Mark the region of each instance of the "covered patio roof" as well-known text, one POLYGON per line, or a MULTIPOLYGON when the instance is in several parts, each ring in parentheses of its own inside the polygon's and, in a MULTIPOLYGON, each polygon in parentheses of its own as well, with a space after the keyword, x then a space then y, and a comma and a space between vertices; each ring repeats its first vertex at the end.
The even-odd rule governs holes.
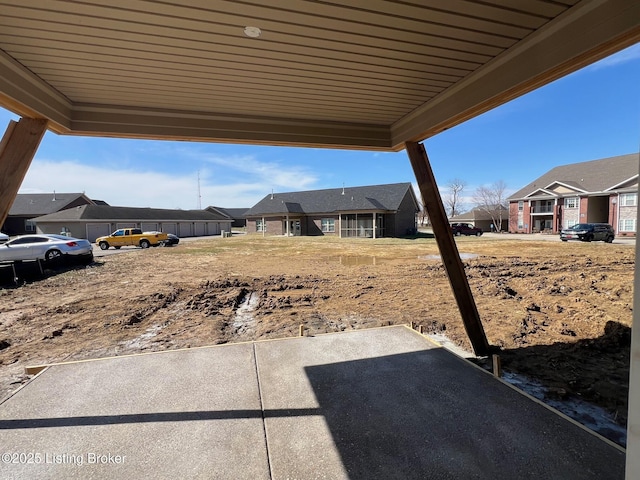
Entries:
POLYGON ((67 134, 366 149, 400 151, 406 142, 423 140, 640 40, 640 4, 634 0, 506 0, 468 1, 303 0, 183 1, 120 0, 108 1, 43 0, 25 3, 21 0, 0 0, 0 105, 22 116, 47 119, 50 131, 67 134))

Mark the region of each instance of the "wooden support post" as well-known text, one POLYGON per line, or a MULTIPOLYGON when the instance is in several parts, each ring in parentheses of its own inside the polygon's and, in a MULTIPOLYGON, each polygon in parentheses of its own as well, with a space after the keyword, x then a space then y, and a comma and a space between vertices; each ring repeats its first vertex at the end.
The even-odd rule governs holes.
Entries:
POLYGON ((299 336, 304 336, 304 325, 301 324, 299 327, 299 336))
POLYGON ((423 325, 419 325, 419 329, 418 330, 420 334, 424 334, 424 329, 423 325))
POLYGON ((450 228, 436 182, 424 146, 416 142, 406 142, 405 146, 414 171, 425 207, 429 216, 442 259, 468 336, 475 354, 481 356, 489 355, 489 346, 466 275, 465 270, 450 228))
POLYGON ((496 354, 493 354, 492 357, 493 368, 493 372, 494 376, 499 377, 503 376, 502 375, 501 362, 500 356, 496 354))
POLYGON ((22 118, 19 122, 11 121, 0 143, 0 226, 3 225, 42 138, 46 130, 47 121, 43 119, 22 118))

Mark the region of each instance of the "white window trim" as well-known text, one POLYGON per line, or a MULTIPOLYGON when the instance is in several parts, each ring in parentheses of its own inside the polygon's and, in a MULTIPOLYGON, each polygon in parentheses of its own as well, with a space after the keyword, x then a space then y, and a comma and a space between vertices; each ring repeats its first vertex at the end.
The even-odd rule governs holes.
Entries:
POLYGON ((619 231, 622 232, 636 232, 636 219, 621 219, 619 222, 619 231), (628 224, 630 228, 626 228, 628 224))
POLYGON ((574 209, 579 208, 580 202, 580 201, 579 197, 566 197, 565 200, 564 204, 565 208, 570 209, 574 209), (570 206, 568 202, 571 200, 574 200, 575 202, 576 203, 572 206, 570 206))
POLYGON ((324 233, 335 233, 335 219, 333 218, 321 218, 321 231, 324 233))
POLYGON ((637 206, 637 193, 628 193, 624 194, 620 194, 619 197, 619 202, 620 206, 624 207, 637 206))

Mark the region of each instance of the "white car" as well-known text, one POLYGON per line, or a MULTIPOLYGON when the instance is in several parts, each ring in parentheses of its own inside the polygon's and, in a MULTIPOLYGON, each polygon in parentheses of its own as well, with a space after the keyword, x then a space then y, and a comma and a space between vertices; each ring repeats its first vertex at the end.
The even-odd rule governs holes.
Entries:
POLYGON ((9 236, 5 234, 0 232, 0 244, 4 243, 8 241, 9 241, 9 236))
POLYGON ((39 259, 48 262, 53 262, 64 257, 77 259, 89 262, 93 259, 93 251, 91 243, 87 240, 52 234, 42 234, 38 235, 27 235, 19 236, 0 245, 0 261, 12 261, 35 260, 39 259))

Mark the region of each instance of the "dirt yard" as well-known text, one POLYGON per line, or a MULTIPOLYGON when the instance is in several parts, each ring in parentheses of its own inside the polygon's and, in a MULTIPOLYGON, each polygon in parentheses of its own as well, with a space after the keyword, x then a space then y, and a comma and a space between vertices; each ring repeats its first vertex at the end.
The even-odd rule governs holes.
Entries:
MULTIPOLYGON (((174 248, 137 249, 97 259, 92 266, 45 273, 45 279, 31 279, 14 288, 10 283, 0 287, 0 399, 27 381, 22 369, 28 365, 298 335, 300 324, 311 334, 415 322, 469 350, 467 338, 433 238, 364 240, 327 238, 264 238, 257 236, 237 236, 185 242, 174 248)), ((621 426, 626 424, 634 246, 626 245, 522 241, 506 235, 499 238, 461 238, 457 240, 490 344, 498 346, 505 371, 523 374, 544 384, 546 398, 563 401, 578 397, 606 408, 621 426)))

